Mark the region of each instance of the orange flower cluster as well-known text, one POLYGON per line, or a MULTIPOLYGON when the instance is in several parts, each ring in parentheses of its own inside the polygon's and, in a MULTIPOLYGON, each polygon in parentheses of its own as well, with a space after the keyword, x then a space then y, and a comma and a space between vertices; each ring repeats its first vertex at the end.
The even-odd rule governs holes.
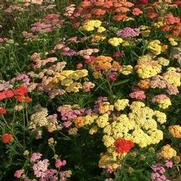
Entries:
POLYGON ((2 135, 2 141, 4 144, 8 144, 12 141, 14 140, 13 135, 9 133, 6 133, 2 135))
POLYGON ((117 21, 119 21, 127 18, 127 14, 130 10, 130 8, 134 6, 134 4, 125 0, 107 0, 109 1, 101 0, 92 1, 88 0, 84 0, 76 10, 74 16, 80 16, 84 18, 84 19, 97 18, 101 17, 107 13, 111 11, 114 15, 114 19, 117 21))
POLYGON ((95 58, 96 59, 90 62, 90 67, 93 69, 94 73, 93 73, 95 78, 98 78, 102 76, 102 74, 105 74, 112 71, 117 72, 119 72, 121 70, 121 66, 118 62, 113 60, 112 57, 108 56, 102 56, 104 55, 100 56, 99 56, 95 58))

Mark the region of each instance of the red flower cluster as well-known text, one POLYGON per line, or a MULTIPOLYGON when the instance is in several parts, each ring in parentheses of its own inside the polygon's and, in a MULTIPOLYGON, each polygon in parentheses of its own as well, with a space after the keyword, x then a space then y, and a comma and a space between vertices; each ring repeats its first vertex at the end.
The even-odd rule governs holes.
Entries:
POLYGON ((7 110, 3 108, 0 107, 0 114, 6 114, 7 112, 7 110))
POLYGON ((148 0, 140 0, 139 3, 141 5, 148 4, 148 0))
POLYGON ((7 144, 14 140, 13 136, 11 135, 13 134, 7 133, 6 133, 2 135, 2 142, 5 144, 7 144))
POLYGON ((121 153, 128 153, 135 145, 132 141, 119 138, 119 139, 116 140, 114 144, 116 151, 116 152, 121 153))
POLYGON ((133 2, 139 6, 141 6, 149 3, 149 1, 147 0, 133 0, 133 2))
POLYGON ((0 92, 0 101, 5 100, 3 99, 11 98, 15 97, 17 101, 18 100, 20 102, 24 101, 26 102, 30 102, 31 100, 32 99, 28 96, 24 96, 28 93, 28 91, 27 87, 23 86, 21 86, 13 90, 7 90, 0 92))

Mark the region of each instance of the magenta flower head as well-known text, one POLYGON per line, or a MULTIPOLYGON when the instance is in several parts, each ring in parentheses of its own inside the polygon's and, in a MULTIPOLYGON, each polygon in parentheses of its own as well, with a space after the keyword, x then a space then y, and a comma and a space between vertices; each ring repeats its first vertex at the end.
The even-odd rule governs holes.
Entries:
POLYGON ((117 36, 119 36, 123 38, 128 38, 135 37, 139 36, 140 32, 141 31, 137 28, 125 27, 127 28, 125 28, 121 30, 117 31, 117 36))
POLYGON ((57 161, 56 159, 55 167, 58 168, 62 167, 66 165, 66 160, 62 160, 58 159, 57 161))

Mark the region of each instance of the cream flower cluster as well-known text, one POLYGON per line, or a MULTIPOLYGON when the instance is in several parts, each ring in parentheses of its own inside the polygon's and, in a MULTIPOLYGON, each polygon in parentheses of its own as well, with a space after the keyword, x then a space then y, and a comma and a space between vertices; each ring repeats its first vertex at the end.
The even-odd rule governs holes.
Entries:
POLYGON ((181 85, 181 74, 178 72, 177 71, 174 67, 169 67, 167 70, 167 72, 163 74, 163 76, 164 80, 165 80, 170 84, 176 87, 180 87, 181 85))
MULTIPOLYGON (((160 112, 156 112, 154 111, 143 103, 138 101, 134 101, 130 106, 130 113, 126 114, 120 114, 119 116, 115 116, 112 122, 112 123, 105 127, 103 131, 106 135, 107 139, 104 140, 104 144, 109 147, 113 145, 109 145, 110 142, 108 138, 110 137, 116 139, 120 137, 126 139, 131 140, 135 143, 136 143, 141 147, 145 147, 151 144, 156 144, 160 142, 163 138, 163 134, 161 130, 157 129, 157 119, 162 123, 166 122, 166 115, 163 114, 165 113, 160 112)), ((127 102, 125 102, 119 107, 117 107, 118 109, 119 110, 123 108, 127 102)))
POLYGON ((158 144, 163 138, 163 132, 158 129, 158 124, 162 124, 166 122, 166 114, 162 112, 153 110, 142 102, 138 101, 135 101, 130 104, 128 99, 119 99, 112 104, 107 101, 100 103, 99 106, 98 113, 93 113, 82 117, 84 120, 84 126, 88 126, 90 129, 89 133, 94 134, 100 129, 102 130, 103 136, 102 140, 104 144, 107 148, 107 152, 102 155, 99 163, 99 167, 104 168, 110 166, 113 170, 120 164, 122 159, 126 154, 124 153, 121 154, 116 152, 114 144, 117 139, 122 138, 126 140, 130 140, 140 146, 141 148, 146 147, 152 144, 158 144), (104 162, 107 161, 107 164, 104 162))
POLYGON ((48 115, 48 109, 46 108, 40 107, 39 106, 38 111, 31 115, 29 124, 28 128, 34 130, 41 129, 39 128, 45 127, 47 128, 49 132, 54 132, 52 131, 60 130, 62 128, 60 124, 59 126, 57 120, 57 115, 48 115))
MULTIPOLYGON (((104 112, 100 115, 95 114, 93 115, 88 115, 84 117, 85 121, 85 126, 86 124, 90 125, 94 123, 96 123, 97 128, 103 128, 103 134, 104 132, 103 141, 105 146, 108 147, 112 147, 116 139, 121 138, 131 140, 135 143, 136 143, 141 147, 145 147, 152 144, 156 144, 160 142, 163 138, 163 133, 161 130, 157 129, 157 123, 158 123, 162 124, 166 122, 166 114, 163 114, 165 113, 159 111, 155 111, 148 107, 142 102, 136 101, 129 105, 129 100, 127 99, 118 99, 114 104, 114 111, 118 111, 119 112, 119 116, 112 114, 108 114, 108 112, 104 112), (130 110, 131 111, 127 114, 121 113, 124 109, 129 106, 130 110)), ((109 105, 109 109, 107 103, 106 109, 107 111, 112 109, 113 105, 109 105)))
POLYGON ((47 108, 40 108, 40 110, 31 115, 30 119, 30 123, 29 127, 30 129, 34 129, 38 127, 43 127, 48 125, 48 121, 47 116, 48 118, 48 112, 47 108))

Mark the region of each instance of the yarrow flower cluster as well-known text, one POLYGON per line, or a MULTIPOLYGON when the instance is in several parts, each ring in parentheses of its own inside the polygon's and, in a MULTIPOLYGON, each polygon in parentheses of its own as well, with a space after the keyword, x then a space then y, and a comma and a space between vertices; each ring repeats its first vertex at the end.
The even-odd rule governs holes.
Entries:
POLYGON ((160 0, 156 1, 140 0, 129 1, 125 0, 80 0, 73 4, 69 1, 41 0, 19 0, 11 1, 0 3, 0 30, 1 34, 0 41, 0 98, 0 126, 2 130, 0 148, 2 156, 1 167, 6 169, 2 172, 0 168, 0 180, 7 180, 14 175, 17 180, 31 181, 67 181, 73 173, 71 180, 103 180, 107 181, 118 180, 145 180, 162 181, 177 180, 179 164, 181 160, 180 151, 181 126, 179 126, 181 74, 181 45, 180 41, 181 33, 181 20, 179 16, 181 3, 177 0, 160 0), (139 174, 142 169, 144 174, 139 174))
POLYGON ((100 20, 88 20, 90 21, 85 22, 82 27, 83 30, 88 31, 92 31, 96 29, 97 29, 97 32, 100 33, 104 32, 106 30, 102 25, 101 27, 102 23, 100 20))
POLYGON ((123 39, 118 37, 112 37, 114 38, 110 38, 108 41, 108 43, 115 47, 119 46, 122 42, 123 44, 123 39))
POLYGON ((180 70, 176 70, 175 68, 171 67, 169 67, 166 72, 161 75, 157 75, 151 78, 150 85, 151 88, 155 88, 166 89, 167 93, 170 95, 177 95, 179 93, 178 88, 179 86, 180 88, 181 83, 181 79, 180 70))
POLYGON ((176 156, 177 154, 176 150, 172 148, 168 143, 167 145, 163 146, 161 152, 160 151, 160 156, 164 158, 165 159, 170 159, 176 156))
POLYGON ((37 138, 40 138, 42 133, 41 130, 42 132, 41 128, 46 127, 50 133, 54 131, 61 130, 62 128, 61 124, 59 124, 57 120, 57 116, 56 114, 50 115, 48 115, 48 111, 47 108, 45 108, 39 107, 35 113, 31 115, 30 120, 28 127, 28 128, 36 133, 37 138))
POLYGON ((171 101, 169 97, 163 94, 159 94, 161 95, 157 95, 153 97, 152 101, 153 103, 157 103, 160 108, 164 109, 168 108, 171 104, 171 101))
POLYGON ((61 26, 63 24, 63 20, 60 18, 59 14, 49 13, 51 14, 49 14, 42 19, 36 22, 31 25, 31 29, 30 32, 24 31, 22 33, 25 39, 28 40, 32 40, 37 39, 39 38, 38 33, 49 33, 53 31, 57 28, 61 26))
MULTIPOLYGON (((31 72, 28 73, 31 78, 36 80, 33 85, 30 86, 30 88, 34 85, 38 90, 43 91, 48 93, 50 98, 52 99, 59 95, 63 95, 67 92, 70 93, 74 92, 78 92, 81 90, 88 92, 92 89, 94 88, 95 84, 91 82, 87 79, 85 81, 81 81, 81 79, 85 78, 88 76, 88 72, 86 69, 76 70, 62 70, 66 67, 66 62, 62 61, 63 62, 58 62, 48 67, 44 67, 39 73, 31 72), (37 78, 41 80, 37 82, 36 84, 37 78)), ((57 61, 57 58, 54 57, 43 60, 40 60, 40 55, 36 53, 35 52, 32 56, 33 61, 37 64, 34 65, 35 68, 39 68, 44 65, 48 63, 53 63, 57 61)))
POLYGON ((152 41, 148 44, 148 48, 154 55, 158 55, 161 54, 162 50, 162 46, 160 41, 158 40, 154 40, 152 41))
POLYGON ((115 73, 116 74, 121 71, 121 66, 118 62, 113 60, 112 57, 106 56, 102 56, 104 55, 100 56, 94 57, 95 58, 89 61, 91 62, 88 62, 88 63, 93 70, 94 71, 93 74, 95 78, 100 78, 103 74, 108 75, 111 73, 115 73))
POLYGON ((162 163, 157 163, 153 165, 152 164, 152 169, 153 171, 151 175, 151 179, 154 181, 169 181, 171 180, 167 178, 165 174, 166 174, 167 170, 167 169, 171 169, 173 166, 173 162, 170 160, 166 160, 164 165, 160 164, 162 163))
MULTIPOLYGON (((74 120, 74 123, 77 128, 88 125, 90 128, 90 134, 95 134, 99 128, 103 131, 103 136, 102 140, 104 144, 107 148, 107 152, 102 156, 100 160, 100 164, 99 164, 101 168, 105 168, 105 166, 102 162, 103 158, 109 155, 109 159, 114 159, 118 166, 126 153, 134 147, 134 144, 138 144, 141 147, 145 147, 152 144, 156 144, 160 142, 163 138, 163 132, 157 128, 158 123, 162 124, 166 122, 166 116, 163 112, 155 111, 148 107, 142 102, 136 101, 130 104, 128 99, 118 99, 113 105, 109 103, 106 98, 99 98, 96 102, 94 109, 91 111, 85 110, 81 115, 80 111, 77 118, 77 114, 70 114, 74 117, 68 119, 74 120), (130 113, 126 114, 121 111, 130 108, 130 113)), ((107 162, 106 168, 110 166, 107 162)), ((67 109, 65 113, 68 113, 67 109)))
POLYGON ((179 125, 173 125, 169 126, 169 131, 171 135, 175 138, 181 138, 181 126, 179 125))
MULTIPOLYGON (((81 109, 76 105, 73 106, 69 105, 62 105, 64 106, 59 106, 57 109, 57 111, 60 113, 61 117, 62 122, 63 120, 62 124, 65 128, 69 128, 75 120, 79 120, 77 119, 79 118, 84 114, 85 110, 86 109, 81 109)), ((83 123, 84 125, 84 122, 83 123)))
POLYGON ((55 154, 55 161, 54 168, 51 168, 50 160, 41 158, 43 155, 42 154, 38 152, 33 152, 30 158, 30 159, 26 160, 29 162, 28 168, 26 165, 26 168, 17 170, 16 171, 14 174, 15 177, 19 179, 31 180, 38 179, 42 181, 46 181, 49 180, 53 181, 62 180, 66 181, 71 175, 72 174, 70 170, 63 170, 66 165, 66 160, 63 160, 59 159, 55 154), (29 176, 31 169, 33 170, 33 176, 29 176))
POLYGON ((138 73, 138 76, 143 79, 150 78, 160 73, 162 69, 162 66, 158 61, 152 60, 151 56, 147 55, 140 57, 138 61, 138 63, 135 68, 137 73, 138 73))
POLYGON ((135 28, 127 27, 121 30, 117 31, 117 36, 119 36, 123 38, 130 38, 139 36, 140 32, 138 28, 135 28))

